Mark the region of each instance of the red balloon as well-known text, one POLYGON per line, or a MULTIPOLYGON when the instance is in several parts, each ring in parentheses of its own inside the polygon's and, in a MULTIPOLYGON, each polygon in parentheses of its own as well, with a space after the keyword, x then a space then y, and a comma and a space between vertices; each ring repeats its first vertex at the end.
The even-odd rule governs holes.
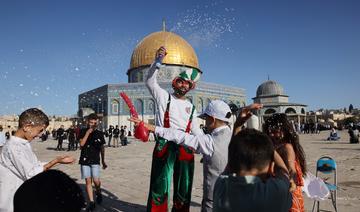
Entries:
POLYGON ((144 122, 140 122, 135 128, 134 137, 141 140, 141 141, 146 142, 149 140, 149 130, 144 126, 144 122))

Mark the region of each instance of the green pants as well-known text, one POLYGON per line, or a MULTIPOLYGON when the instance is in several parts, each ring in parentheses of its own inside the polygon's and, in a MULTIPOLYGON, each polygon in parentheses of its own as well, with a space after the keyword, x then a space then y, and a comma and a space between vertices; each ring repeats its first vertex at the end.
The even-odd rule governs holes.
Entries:
POLYGON ((192 184, 194 171, 194 155, 192 150, 161 138, 157 139, 153 154, 153 159, 152 163, 150 188, 147 205, 147 211, 164 212, 168 211, 169 205, 169 199, 171 180, 173 177, 174 185, 173 206, 172 211, 189 211, 191 199, 192 184))

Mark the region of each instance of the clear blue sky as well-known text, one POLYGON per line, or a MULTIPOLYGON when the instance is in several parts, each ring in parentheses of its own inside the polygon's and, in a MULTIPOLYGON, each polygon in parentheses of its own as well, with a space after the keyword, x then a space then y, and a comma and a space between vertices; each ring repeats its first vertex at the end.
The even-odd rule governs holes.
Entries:
POLYGON ((167 22, 167 29, 181 35, 193 46, 199 58, 200 66, 204 73, 202 77, 204 81, 240 87, 246 89, 247 103, 251 103, 258 85, 267 80, 267 76, 283 85, 285 91, 290 97, 290 102, 308 104, 310 109, 347 107, 352 103, 356 108, 360 107, 360 0, 307 0, 259 1, 255 0, 211 1, 190 0, 144 1, 74 1, 28 1, 0 0, 0 93, 1 99, 0 114, 18 114, 28 107, 41 107, 47 114, 68 115, 77 113, 77 96, 81 93, 108 83, 127 82, 126 72, 129 67, 132 50, 141 39, 150 33, 161 30, 161 22, 164 17, 167 22))

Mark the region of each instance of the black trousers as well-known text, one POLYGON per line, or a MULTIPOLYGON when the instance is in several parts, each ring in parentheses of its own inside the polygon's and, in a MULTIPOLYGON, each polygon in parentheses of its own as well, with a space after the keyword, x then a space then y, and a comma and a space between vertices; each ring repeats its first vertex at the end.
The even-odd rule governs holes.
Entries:
POLYGON ((63 139, 61 138, 58 139, 58 144, 56 149, 58 150, 62 150, 63 148, 62 147, 63 139))
POLYGON ((75 142, 75 138, 69 138, 68 149, 68 151, 76 149, 75 148, 74 146, 75 142))
POLYGON ((108 146, 111 146, 112 135, 110 135, 108 141, 108 146))

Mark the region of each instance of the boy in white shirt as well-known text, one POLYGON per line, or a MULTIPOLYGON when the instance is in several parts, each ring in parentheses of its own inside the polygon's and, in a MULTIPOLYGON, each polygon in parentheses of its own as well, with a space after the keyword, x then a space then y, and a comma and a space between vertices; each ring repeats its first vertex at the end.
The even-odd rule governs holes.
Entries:
POLYGON ((11 136, 9 140, 4 144, 0 157, 0 212, 13 212, 13 198, 16 191, 24 181, 50 168, 59 163, 66 164, 73 163, 74 158, 67 156, 59 156, 47 163, 43 163, 39 161, 30 146, 30 142, 44 131, 49 124, 49 120, 46 114, 45 114, 40 110, 35 108, 31 108, 22 113, 19 118, 19 126, 14 136, 11 136))

